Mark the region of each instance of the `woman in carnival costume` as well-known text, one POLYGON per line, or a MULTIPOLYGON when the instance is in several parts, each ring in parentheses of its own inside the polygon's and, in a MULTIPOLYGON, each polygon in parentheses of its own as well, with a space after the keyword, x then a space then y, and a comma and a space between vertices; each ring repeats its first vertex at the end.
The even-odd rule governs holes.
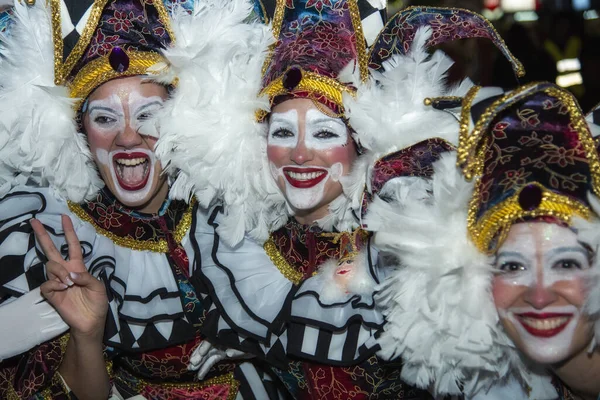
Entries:
MULTIPOLYGON (((380 13, 367 3, 339 0, 330 2, 297 1, 258 5, 258 12, 270 22, 277 42, 261 58, 215 77, 218 66, 205 66, 202 80, 229 79, 223 90, 206 91, 185 102, 189 110, 179 106, 162 110, 157 117, 161 135, 156 152, 179 173, 171 194, 187 199, 193 192, 203 207, 221 203, 209 213, 208 223, 197 227, 196 236, 202 248, 212 249, 203 253, 201 275, 214 301, 201 330, 213 343, 251 353, 277 367, 279 375, 295 398, 417 398, 429 395, 410 389, 398 379, 399 369, 384 367, 374 355, 378 348, 375 337, 385 323, 373 300, 374 286, 387 274, 367 231, 358 228, 364 188, 390 181, 403 164, 413 162, 415 169, 407 173, 417 174, 417 164, 450 149, 458 140, 458 126, 453 116, 424 104, 425 96, 463 95, 471 85, 467 82, 451 90, 444 85, 445 72, 453 63, 440 52, 428 55, 426 48, 450 39, 483 36, 494 40, 511 57, 485 19, 464 10, 411 8, 396 16, 382 29, 380 13), (419 146, 411 158, 390 153, 415 145, 419 146), (371 167, 383 156, 387 156, 376 177, 371 177, 371 167), (184 114, 189 130, 174 128, 184 114)), ((226 355, 208 346, 199 348, 192 362, 198 365, 226 355)))
POLYGON ((600 167, 598 153, 588 125, 575 99, 569 92, 550 83, 534 83, 507 93, 495 88, 473 88, 463 100, 461 142, 457 153, 449 153, 434 165, 433 180, 423 181, 426 190, 396 205, 375 199, 365 220, 379 229, 375 243, 397 254, 402 268, 382 286, 379 303, 386 308, 387 325, 379 341, 383 358, 403 357, 403 378, 420 387, 433 387, 438 395, 464 393, 470 398, 558 399, 596 399, 599 392, 600 356, 596 347, 600 306, 598 280, 600 167), (401 231, 388 223, 390 219, 405 228, 401 231))
POLYGON ((211 301, 193 285, 201 254, 193 233, 197 222, 196 201, 169 201, 168 194, 170 184, 153 150, 158 132, 147 120, 168 101, 178 102, 179 94, 196 77, 189 71, 198 58, 215 50, 227 52, 231 62, 257 52, 270 38, 262 23, 246 24, 253 6, 243 1, 222 2, 160 2, 123 0, 80 1, 16 2, 9 34, 2 37, 2 57, 0 61, 0 181, 1 192, 0 311, 2 323, 0 398, 107 398, 111 386, 114 398, 190 398, 233 399, 250 379, 240 377, 246 373, 262 377, 251 382, 269 391, 269 378, 248 365, 241 369, 239 361, 216 364, 201 381, 188 368, 190 356, 201 341, 198 330, 211 301), (39 288, 58 313, 41 298, 39 288))

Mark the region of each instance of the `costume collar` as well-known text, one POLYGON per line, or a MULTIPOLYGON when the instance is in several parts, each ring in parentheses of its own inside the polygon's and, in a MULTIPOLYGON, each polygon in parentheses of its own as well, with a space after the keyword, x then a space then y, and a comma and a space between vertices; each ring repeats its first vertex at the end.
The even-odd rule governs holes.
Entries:
POLYGON ((153 214, 139 212, 128 208, 117 200, 107 188, 103 188, 97 194, 95 199, 81 204, 69 202, 69 209, 81 219, 93 225, 97 233, 109 238, 117 245, 135 250, 145 250, 165 253, 169 251, 167 234, 171 234, 177 243, 181 242, 182 238, 189 229, 192 219, 192 211, 195 201, 191 201, 189 205, 182 201, 174 201, 166 200, 161 207, 159 213, 153 214))

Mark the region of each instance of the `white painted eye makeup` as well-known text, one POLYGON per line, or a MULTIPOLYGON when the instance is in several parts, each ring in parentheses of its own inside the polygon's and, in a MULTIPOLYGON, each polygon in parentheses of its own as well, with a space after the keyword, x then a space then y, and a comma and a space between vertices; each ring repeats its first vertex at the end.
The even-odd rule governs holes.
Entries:
POLYGON ((162 108, 164 100, 159 96, 144 97, 136 91, 134 91, 130 94, 128 103, 129 109, 129 116, 130 120, 129 122, 131 129, 137 132, 145 121, 152 117, 152 115, 162 108))
POLYGON ((112 96, 102 99, 91 101, 88 108, 88 116, 90 127, 91 127, 98 131, 110 133, 125 127, 125 119, 123 107, 120 98, 116 95, 112 95, 112 96))
POLYGON ((293 109, 282 113, 272 113, 269 125, 268 140, 267 139, 268 145, 281 147, 292 148, 296 147, 298 143, 298 111, 293 109))
POLYGON ((305 121, 305 139, 306 147, 318 150, 326 150, 331 148, 344 146, 348 140, 348 131, 347 127, 340 118, 330 117, 318 110, 314 109, 309 109, 306 114, 305 121))

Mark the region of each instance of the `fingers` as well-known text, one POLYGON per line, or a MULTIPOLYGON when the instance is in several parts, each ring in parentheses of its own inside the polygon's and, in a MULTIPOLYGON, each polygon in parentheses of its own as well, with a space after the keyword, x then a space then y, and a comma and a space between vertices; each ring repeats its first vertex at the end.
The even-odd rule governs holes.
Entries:
POLYGON ((54 280, 50 280, 43 283, 40 287, 40 291, 43 296, 52 304, 54 297, 57 292, 61 292, 67 289, 68 285, 58 281, 54 280))
POLYGON ((207 354, 212 347, 211 343, 207 341, 203 341, 194 351, 191 357, 190 358, 190 362, 192 365, 196 365, 200 364, 202 360, 207 354))
POLYGON ((85 272, 70 272, 69 277, 75 285, 89 288, 93 290, 101 291, 105 290, 104 284, 88 272, 84 271, 85 272))
POLYGON ((83 260, 82 252, 80 243, 78 238, 75 232, 71 219, 66 215, 62 215, 61 219, 63 228, 68 246, 69 260, 83 260))
POLYGON ((42 249, 44 253, 48 259, 54 261, 59 262, 63 260, 59 252, 54 245, 49 235, 45 229, 41 222, 36 219, 31 219, 30 223, 34 231, 36 238, 42 249))
POLYGON ((211 356, 206 360, 198 372, 197 376, 199 380, 203 380, 206 375, 212 367, 220 361, 224 359, 225 357, 224 353, 219 353, 211 356))
POLYGON ((48 261, 46 264, 46 269, 48 280, 60 281, 68 286, 73 286, 74 282, 70 273, 61 263, 53 261, 48 261))

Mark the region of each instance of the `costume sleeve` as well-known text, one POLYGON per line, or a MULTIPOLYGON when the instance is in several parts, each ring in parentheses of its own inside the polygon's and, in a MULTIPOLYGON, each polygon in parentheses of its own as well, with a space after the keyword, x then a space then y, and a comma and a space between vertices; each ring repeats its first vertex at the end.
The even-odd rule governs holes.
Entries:
POLYGON ((275 265, 261 245, 247 238, 233 249, 221 241, 215 230, 218 225, 218 210, 214 210, 208 215, 200 216, 195 235, 201 248, 206 249, 202 255, 201 275, 213 301, 202 328, 203 333, 217 343, 252 353, 273 363, 285 362, 287 356, 340 365, 352 364, 367 358, 376 351, 375 334, 382 326, 383 319, 373 303, 372 293, 368 296, 344 294, 342 298, 323 299, 319 295, 329 282, 321 276, 312 277, 295 286, 275 265))
MULTIPOLYGON (((0 200, 0 326, 0 358, 4 359, 0 365, 0 398, 15 398, 15 392, 20 399, 39 396, 47 398, 67 398, 67 389, 63 390, 62 380, 56 372, 61 362, 66 341, 66 336, 62 335, 68 328, 54 308, 42 298, 38 287, 46 280, 44 263, 46 258, 36 242, 35 236, 29 222, 30 218, 37 218, 45 227, 57 249, 66 257, 68 251, 62 230, 61 215, 70 213, 65 202, 55 197, 49 189, 40 188, 16 187, 0 200)), ((74 219, 74 226, 81 243, 84 257, 89 257, 93 241, 81 230, 82 222, 74 219)))

